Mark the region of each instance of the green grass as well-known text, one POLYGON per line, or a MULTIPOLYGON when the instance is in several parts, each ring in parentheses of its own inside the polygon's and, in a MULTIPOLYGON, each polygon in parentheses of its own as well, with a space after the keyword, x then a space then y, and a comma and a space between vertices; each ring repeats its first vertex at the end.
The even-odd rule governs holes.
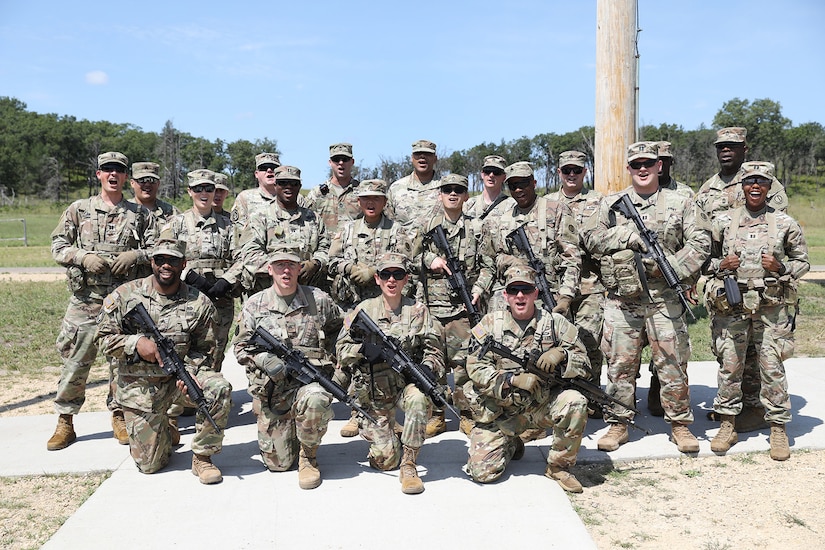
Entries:
MULTIPOLYGON (((60 220, 60 213, 34 213, 18 210, 10 211, 6 209, 0 209, 0 224, 0 239, 18 239, 23 237, 23 224, 19 219, 25 219, 26 224, 26 235, 28 246, 49 246, 51 242, 50 236, 60 220)), ((23 240, 0 240, 0 246, 14 248, 18 247, 25 248, 23 240)))

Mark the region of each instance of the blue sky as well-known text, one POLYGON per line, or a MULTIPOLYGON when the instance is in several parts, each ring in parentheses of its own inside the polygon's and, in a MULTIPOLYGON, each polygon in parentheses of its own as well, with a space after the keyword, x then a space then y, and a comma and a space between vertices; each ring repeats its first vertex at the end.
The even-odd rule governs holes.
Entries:
MULTIPOLYGON (((135 124, 145 130, 160 132, 166 120, 192 135, 225 140, 268 138, 277 140, 284 162, 302 168, 306 188, 326 179, 328 144, 350 140, 359 164, 372 167, 381 159, 408 156, 411 142, 424 138, 437 142, 441 156, 485 142, 499 142, 546 132, 566 133, 594 123, 596 0, 367 2, 287 2, 239 1, 222 3, 148 0, 141 2, 0 0, 0 95, 17 97, 32 111, 135 124)), ((674 123, 690 129, 709 125, 724 101, 734 98, 776 100, 795 125, 813 121, 825 124, 825 31, 825 3, 818 0, 733 0, 727 1, 639 0, 640 98, 639 118, 642 124, 674 123)))

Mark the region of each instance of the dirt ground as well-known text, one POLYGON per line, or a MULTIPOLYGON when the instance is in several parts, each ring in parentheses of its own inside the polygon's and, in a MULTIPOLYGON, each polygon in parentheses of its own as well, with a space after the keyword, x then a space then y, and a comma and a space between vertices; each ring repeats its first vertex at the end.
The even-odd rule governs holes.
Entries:
MULTIPOLYGON (((791 459, 783 463, 771 460, 766 452, 713 457, 637 461, 614 465, 600 464, 576 466, 573 470, 585 487, 583 494, 569 496, 572 504, 600 549, 640 549, 685 548, 707 550, 750 548, 808 549, 821 547, 825 536, 825 451, 792 450, 791 459)), ((0 547, 12 549, 36 548, 43 544, 107 477, 107 472, 79 476, 36 476, 20 478, 0 478, 0 547)), ((42 379, 0 385, 0 416, 54 414, 51 401, 59 372, 45 373, 42 379)), ((105 410, 107 367, 98 362, 91 374, 85 411, 105 410)))

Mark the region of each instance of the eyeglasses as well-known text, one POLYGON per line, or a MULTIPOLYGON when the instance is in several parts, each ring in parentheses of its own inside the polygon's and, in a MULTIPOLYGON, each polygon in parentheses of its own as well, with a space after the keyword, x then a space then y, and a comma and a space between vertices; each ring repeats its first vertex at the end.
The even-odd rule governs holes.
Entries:
POLYGON ((329 159, 335 164, 343 162, 347 162, 352 159, 348 157, 344 156, 336 156, 329 159))
POLYGON ((628 163, 631 169, 638 170, 642 168, 642 167, 649 168, 653 167, 658 161, 658 159, 647 159, 643 161, 633 161, 628 163))
POLYGON ((482 173, 484 174, 496 176, 500 176, 504 174, 504 170, 500 169, 501 168, 485 167, 487 168, 483 168, 482 173))
POLYGON ((389 280, 391 277, 398 281, 399 281, 407 276, 407 271, 402 269, 395 269, 393 270, 387 269, 378 272, 379 278, 385 281, 389 280))
POLYGON ((440 187, 441 193, 448 195, 454 193, 460 195, 466 192, 468 188, 458 185, 445 185, 440 187))
POLYGON ((529 179, 524 179, 522 180, 512 180, 507 182, 508 187, 510 190, 523 189, 529 186, 533 181, 529 179))
POLYGON ((168 265, 172 267, 176 267, 180 266, 183 261, 183 258, 176 257, 172 256, 162 255, 156 255, 152 257, 153 262, 158 266, 168 265))
POLYGON ((508 286, 507 286, 505 290, 508 295, 515 296, 520 292, 524 295, 532 294, 536 289, 536 285, 526 284, 513 284, 508 286))
POLYGON ((270 170, 275 171, 278 167, 277 165, 273 164, 263 164, 259 166, 258 166, 257 170, 262 172, 266 172, 270 170))
POLYGON ((562 174, 566 175, 570 175, 572 173, 577 175, 582 174, 583 170, 584 170, 583 167, 573 166, 568 166, 561 168, 561 170, 562 174))
POLYGON ((99 168, 101 172, 107 172, 126 173, 126 167, 118 164, 105 164, 99 168))
POLYGON ((204 192, 209 193, 214 192, 216 188, 214 184, 200 184, 189 188, 195 193, 200 193, 204 192))
POLYGON ((764 186, 769 187, 771 184, 770 180, 756 176, 750 177, 742 180, 742 185, 752 185, 756 184, 764 186))
POLYGON ((283 180, 279 181, 276 181, 276 185, 282 187, 299 187, 301 186, 301 182, 294 180, 283 180))

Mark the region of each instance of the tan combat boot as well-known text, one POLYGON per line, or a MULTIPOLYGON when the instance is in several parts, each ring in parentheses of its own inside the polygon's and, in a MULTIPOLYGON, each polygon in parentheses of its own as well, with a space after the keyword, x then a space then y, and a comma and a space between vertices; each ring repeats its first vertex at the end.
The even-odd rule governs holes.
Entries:
POLYGON ((430 438, 445 432, 446 430, 445 411, 437 411, 428 421, 425 428, 425 438, 430 438))
POLYGON ((790 455, 789 443, 784 424, 772 423, 771 427, 769 440, 770 444, 770 456, 773 460, 782 461, 789 459, 790 455))
POLYGON ((597 443, 597 449, 604 451, 613 451, 618 450, 619 446, 627 442, 629 438, 628 428, 623 424, 613 423, 606 434, 599 439, 597 443))
POLYGON ((685 453, 694 453, 699 451, 699 445, 698 441, 685 424, 677 423, 672 423, 672 430, 671 441, 676 444, 679 451, 685 453))
POLYGON ((547 435, 546 429, 542 428, 532 428, 524 431, 519 436, 524 443, 528 442, 542 439, 546 437, 547 435))
POLYGON ((721 415, 721 425, 719 431, 711 442, 711 450, 716 453, 726 453, 734 444, 738 442, 738 436, 735 427, 736 416, 730 415, 721 415))
POLYGON ((171 438, 171 442, 173 446, 179 445, 181 437, 178 427, 178 420, 174 416, 169 419, 169 429, 171 438))
POLYGON ((359 434, 359 425, 356 411, 352 410, 350 418, 348 422, 341 428, 340 433, 341 437, 353 437, 359 434))
POLYGON ((562 468, 556 465, 548 464, 545 473, 546 477, 556 480, 558 483, 565 491, 573 493, 583 493, 583 488, 581 484, 574 475, 569 472, 568 469, 562 468))
POLYGON ((61 414, 59 416, 57 425, 54 433, 47 443, 47 450, 51 451, 64 449, 76 440, 76 434, 73 428, 73 417, 69 414, 61 414))
POLYGON ((113 434, 114 438, 118 440, 118 443, 125 445, 129 445, 129 437, 126 428, 125 420, 123 410, 112 412, 111 426, 112 424, 113 434))
POLYGON ((411 447, 404 445, 400 466, 400 480, 403 494, 418 494, 424 492, 424 485, 417 473, 416 460, 419 449, 414 449, 411 447))
POLYGON ((471 432, 475 425, 472 415, 469 411, 460 411, 460 417, 459 428, 462 433, 469 437, 471 432))
POLYGON ((216 484, 222 482, 222 475, 220 471, 212 462, 210 456, 204 455, 193 454, 192 465, 192 473, 198 477, 201 483, 206 484, 216 484))
POLYGON ((660 417, 664 417, 664 411, 662 406, 660 397, 661 387, 657 374, 653 373, 651 376, 650 388, 647 397, 647 407, 652 416, 660 417))
POLYGON ((302 489, 313 489, 317 487, 321 484, 321 475, 317 465, 316 455, 317 447, 309 447, 301 444, 299 456, 298 473, 299 487, 302 489))

